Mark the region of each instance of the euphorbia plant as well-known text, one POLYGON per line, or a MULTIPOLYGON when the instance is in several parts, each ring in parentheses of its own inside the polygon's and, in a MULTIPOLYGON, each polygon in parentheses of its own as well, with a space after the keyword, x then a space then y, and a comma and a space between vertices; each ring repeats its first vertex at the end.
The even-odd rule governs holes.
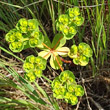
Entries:
POLYGON ((79 8, 75 7, 76 8, 69 8, 65 14, 60 15, 56 21, 56 27, 59 32, 55 36, 52 42, 52 44, 50 41, 48 37, 43 35, 41 31, 39 29, 39 24, 37 20, 38 19, 32 19, 28 20, 24 18, 20 19, 17 24, 15 28, 9 31, 6 35, 6 40, 10 43, 9 48, 14 52, 20 52, 24 49, 29 48, 33 48, 38 47, 41 51, 39 52, 37 57, 31 55, 26 58, 24 62, 23 67, 26 73, 25 74, 25 78, 30 81, 32 82, 36 80, 36 77, 40 78, 41 76, 42 78, 42 71, 45 70, 47 61, 50 56, 50 64, 52 68, 57 69, 55 70, 61 69, 61 74, 52 81, 52 84, 53 96, 59 99, 65 99, 65 101, 72 104, 73 105, 77 104, 78 100, 77 96, 82 96, 84 95, 84 91, 82 86, 77 84, 76 80, 75 82, 75 77, 71 71, 69 70, 64 71, 62 65, 63 63, 61 59, 68 56, 73 59, 73 63, 77 65, 85 66, 89 63, 89 58, 92 57, 92 50, 89 45, 83 42, 78 45, 77 47, 74 43, 74 46, 73 44, 69 50, 69 48, 64 46, 66 44, 66 40, 69 40, 73 38, 77 32, 78 28, 77 27, 82 25, 84 21, 84 19, 80 14, 79 8))

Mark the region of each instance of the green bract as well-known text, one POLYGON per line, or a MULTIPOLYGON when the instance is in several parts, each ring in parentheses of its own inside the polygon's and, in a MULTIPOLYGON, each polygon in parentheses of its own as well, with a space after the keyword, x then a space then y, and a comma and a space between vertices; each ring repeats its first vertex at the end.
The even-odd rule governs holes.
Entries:
POLYGON ((67 26, 69 22, 69 18, 68 15, 64 14, 62 14, 61 16, 60 14, 58 21, 61 23, 66 25, 67 23, 67 26))
POLYGON ((81 85, 77 85, 75 88, 75 95, 78 96, 83 96, 84 94, 84 90, 82 86, 81 85))
POLYGON ((77 85, 77 83, 76 83, 74 74, 70 71, 68 70, 61 72, 61 74, 53 80, 52 85, 51 84, 53 92, 53 96, 57 98, 58 99, 66 99, 64 100, 68 103, 71 103, 72 105, 76 105, 78 101, 77 95, 78 96, 83 96, 84 94, 84 90, 82 86, 81 85, 77 85))
POLYGON ((90 56, 91 58, 93 53, 92 50, 89 45, 83 42, 81 43, 77 46, 75 45, 71 46, 71 48, 69 52, 68 51, 68 56, 71 58, 73 58, 73 63, 77 65, 86 66, 88 64, 90 56))
POLYGON ((28 28, 28 32, 29 31, 39 30, 38 25, 38 21, 35 19, 31 19, 29 20, 28 21, 28 26, 27 24, 28 28))
POLYGON ((30 48, 31 47, 36 47, 42 43, 44 39, 44 38, 43 34, 39 31, 34 31, 31 35, 29 41, 30 48))
POLYGON ((32 82, 33 80, 34 82, 36 77, 41 77, 42 75, 42 70, 45 70, 47 61, 41 57, 40 56, 36 57, 32 55, 30 56, 28 56, 25 60, 24 65, 23 63, 23 67, 26 72, 25 76, 28 78, 26 79, 28 79, 32 82), (32 75, 32 79, 31 77, 32 75))
POLYGON ((62 32, 65 38, 68 40, 73 38, 77 32, 77 26, 81 26, 83 23, 84 22, 84 18, 80 16, 79 8, 75 7, 76 8, 69 8, 66 14, 64 14, 60 15, 58 19, 56 21, 56 26, 57 30, 62 32))
POLYGON ((19 52, 23 50, 24 46, 22 42, 12 42, 9 46, 10 49, 14 52, 19 52))
POLYGON ((78 7, 73 7, 75 8, 70 8, 68 9, 68 13, 69 17, 73 18, 81 14, 80 13, 80 12, 78 7))
POLYGON ((68 53, 69 57, 72 58, 76 58, 77 56, 78 49, 76 45, 72 45, 70 51, 68 53))
POLYGON ((19 20, 16 26, 16 28, 20 31, 22 32, 20 33, 27 33, 28 20, 24 18, 23 18, 19 20))
POLYGON ((27 33, 31 31, 38 30, 39 30, 38 25, 38 23, 36 19, 32 19, 28 20, 24 18, 23 18, 19 20, 16 26, 17 29, 21 31, 21 33, 27 33))
POLYGON ((12 51, 14 52, 18 52, 22 51, 22 50, 30 47, 34 48, 39 46, 44 40, 44 38, 43 34, 39 31, 38 24, 37 20, 36 19, 32 19, 28 20, 24 18, 23 18, 19 20, 17 24, 15 29, 10 30, 6 35, 5 37, 7 42, 8 41, 10 44, 10 46, 9 46, 12 51))

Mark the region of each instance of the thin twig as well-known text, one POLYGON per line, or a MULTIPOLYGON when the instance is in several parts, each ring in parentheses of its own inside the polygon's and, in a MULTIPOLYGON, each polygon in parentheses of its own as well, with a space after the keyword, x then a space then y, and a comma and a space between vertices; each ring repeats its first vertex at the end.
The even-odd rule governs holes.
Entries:
POLYGON ((14 13, 20 10, 30 6, 44 1, 45 0, 38 0, 40 1, 33 2, 30 4, 26 5, 23 7, 21 7, 21 8, 14 11, 12 12, 14 13))
POLYGON ((78 110, 82 97, 79 99, 79 101, 75 110, 78 110))
POLYGON ((82 81, 85 93, 86 98, 88 105, 88 109, 91 110, 93 109, 91 108, 90 105, 87 94, 86 89, 84 84, 85 82, 83 78, 82 77, 82 81))
POLYGON ((51 87, 42 79, 44 78, 39 78, 42 80, 43 84, 47 86, 47 87, 51 87))
POLYGON ((103 110, 105 109, 101 107, 101 105, 92 98, 91 97, 89 98, 94 105, 99 109, 97 110, 103 110))

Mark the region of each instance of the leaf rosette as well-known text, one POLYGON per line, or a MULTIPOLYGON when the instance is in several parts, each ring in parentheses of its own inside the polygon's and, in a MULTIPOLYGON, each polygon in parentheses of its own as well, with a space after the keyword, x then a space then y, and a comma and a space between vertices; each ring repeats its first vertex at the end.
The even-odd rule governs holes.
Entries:
POLYGON ((68 47, 62 47, 65 45, 66 41, 66 40, 63 36, 62 34, 56 34, 52 42, 53 43, 49 43, 49 41, 44 39, 44 41, 47 46, 47 48, 43 47, 45 48, 40 48, 44 51, 39 52, 38 55, 39 56, 40 56, 46 59, 47 60, 50 56, 50 63, 51 67, 57 70, 61 68, 59 67, 62 66, 63 62, 62 62, 60 57, 66 57, 68 55, 69 49, 68 47), (49 45, 49 49, 48 47, 49 45))

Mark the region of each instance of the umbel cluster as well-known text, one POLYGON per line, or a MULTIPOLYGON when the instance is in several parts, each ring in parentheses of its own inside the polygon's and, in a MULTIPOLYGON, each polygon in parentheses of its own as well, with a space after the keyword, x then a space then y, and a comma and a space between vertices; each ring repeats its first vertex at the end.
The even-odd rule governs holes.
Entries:
POLYGON ((42 33, 39 31, 38 22, 36 19, 32 19, 28 20, 24 18, 23 18, 21 19, 20 19, 16 25, 16 27, 15 28, 11 30, 7 33, 5 39, 6 37, 6 41, 8 41, 10 43, 9 48, 14 52, 20 52, 24 49, 29 48, 29 47, 34 48, 41 44, 42 43, 44 39, 42 38, 44 38, 42 33))
POLYGON ((84 90, 82 86, 81 85, 77 85, 76 80, 75 82, 75 77, 71 71, 67 70, 62 72, 61 73, 61 74, 53 80, 52 85, 53 92, 53 96, 57 98, 58 99, 65 99, 65 101, 72 104, 72 105, 76 105, 78 101, 77 95, 78 96, 83 96, 84 94, 84 90))

